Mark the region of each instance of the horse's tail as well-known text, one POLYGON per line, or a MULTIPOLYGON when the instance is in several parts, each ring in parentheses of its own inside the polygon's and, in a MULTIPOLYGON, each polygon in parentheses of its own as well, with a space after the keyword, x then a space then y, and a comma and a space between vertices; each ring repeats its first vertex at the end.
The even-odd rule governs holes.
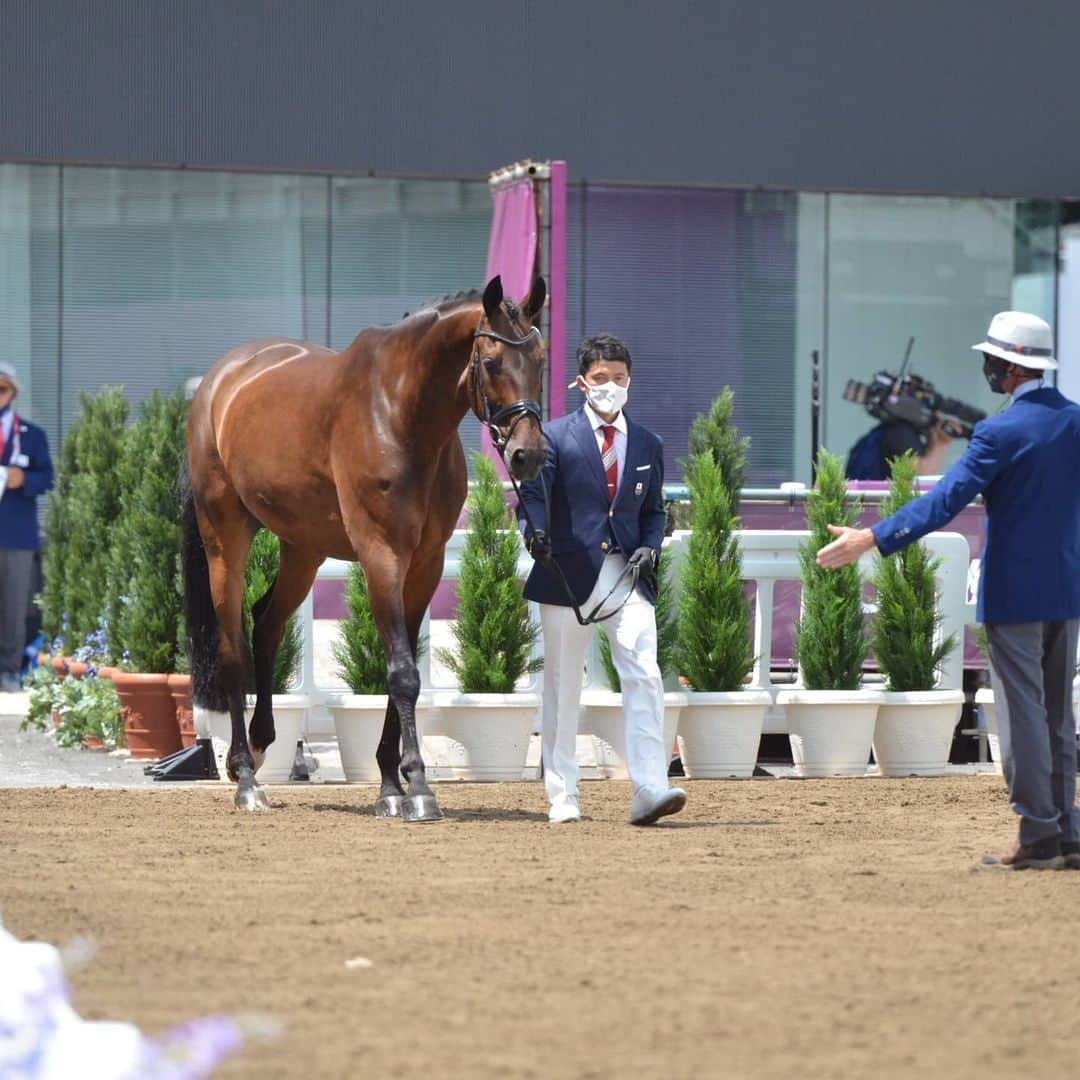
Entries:
POLYGON ((213 711, 224 712, 228 709, 227 699, 221 686, 218 653, 220 629, 211 594, 208 562, 202 537, 199 531, 194 499, 185 462, 181 470, 180 480, 182 515, 181 525, 182 529, 181 548, 186 628, 186 641, 191 670, 193 703, 213 711))

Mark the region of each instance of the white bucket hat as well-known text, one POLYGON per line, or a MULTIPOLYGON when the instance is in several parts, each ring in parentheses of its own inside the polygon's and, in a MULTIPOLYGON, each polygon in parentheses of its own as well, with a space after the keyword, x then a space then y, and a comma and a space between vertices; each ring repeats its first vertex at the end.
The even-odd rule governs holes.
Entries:
POLYGON ((994 315, 984 342, 972 346, 972 349, 1030 369, 1041 370, 1053 370, 1058 368, 1058 362, 1052 357, 1053 347, 1052 333, 1048 324, 1042 319, 1028 313, 1013 311, 1005 311, 994 315))
POLYGON ((4 361, 0 361, 0 379, 5 379, 13 385, 17 393, 20 388, 16 370, 12 364, 4 361))

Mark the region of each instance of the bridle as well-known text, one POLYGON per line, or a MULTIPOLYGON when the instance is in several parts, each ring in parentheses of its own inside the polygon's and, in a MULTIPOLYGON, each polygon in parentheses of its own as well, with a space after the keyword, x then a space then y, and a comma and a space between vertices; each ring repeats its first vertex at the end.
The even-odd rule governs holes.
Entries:
MULTIPOLYGON (((534 339, 543 344, 542 332, 534 325, 522 338, 511 338, 488 328, 482 328, 483 315, 473 334, 474 346, 470 362, 470 378, 474 412, 488 431, 504 465, 530 532, 535 534, 537 530, 513 472, 505 460, 505 450, 518 423, 527 416, 533 416, 542 427, 541 407, 539 402, 529 399, 521 399, 492 412, 483 383, 478 339, 487 338, 520 350, 534 339), (511 421, 505 435, 498 425, 511 421)), ((596 604, 587 616, 582 615, 568 582, 558 562, 550 555, 533 556, 559 579, 579 624, 585 626, 607 620, 619 612, 636 589, 640 573, 640 565, 627 563, 607 594, 596 604), (599 614, 628 575, 631 579, 631 587, 622 602, 610 612, 599 614)), ((540 481, 545 507, 545 519, 550 521, 550 497, 541 471, 540 481)))
POLYGON ((522 338, 512 338, 501 334, 489 328, 482 328, 483 316, 473 335, 474 347, 470 363, 473 402, 473 409, 479 420, 487 428, 494 444, 502 457, 518 423, 527 416, 534 416, 539 426, 543 422, 540 402, 529 399, 520 399, 493 412, 485 390, 481 368, 482 360, 479 349, 479 338, 485 338, 497 341, 517 349, 523 348, 535 338, 542 346, 543 338, 540 330, 534 326, 522 338), (499 425, 511 419, 508 430, 504 434, 499 425))

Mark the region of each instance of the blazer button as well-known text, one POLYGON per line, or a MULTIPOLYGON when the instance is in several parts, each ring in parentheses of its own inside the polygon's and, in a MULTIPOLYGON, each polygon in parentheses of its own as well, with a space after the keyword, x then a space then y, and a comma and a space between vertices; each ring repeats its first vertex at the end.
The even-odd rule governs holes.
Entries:
POLYGON ((609 543, 605 540, 600 543, 600 549, 606 552, 609 547, 609 543))
POLYGON ((613 518, 613 514, 614 514, 613 508, 612 508, 610 509, 609 510, 609 518, 613 518))

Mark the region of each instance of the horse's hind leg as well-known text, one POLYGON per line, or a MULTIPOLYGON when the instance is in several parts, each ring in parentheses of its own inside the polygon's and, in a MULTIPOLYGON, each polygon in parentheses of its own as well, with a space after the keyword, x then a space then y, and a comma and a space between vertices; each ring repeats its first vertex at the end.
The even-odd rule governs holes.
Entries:
POLYGON ((256 763, 247 739, 244 712, 244 677, 246 665, 246 646, 242 620, 244 575, 247 556, 255 529, 254 523, 237 498, 215 500, 212 512, 198 506, 198 520, 207 556, 210 588, 219 626, 218 659, 220 685, 227 702, 231 724, 231 741, 226 761, 228 776, 238 784, 234 804, 241 810, 270 810, 269 801, 255 779, 256 763))
POLYGON ((256 703, 248 734, 249 742, 253 752, 261 754, 276 739, 272 709, 273 677, 274 662, 288 618, 304 599, 315 579, 322 557, 282 542, 278 576, 265 594, 253 608, 253 654, 255 673, 256 703))

